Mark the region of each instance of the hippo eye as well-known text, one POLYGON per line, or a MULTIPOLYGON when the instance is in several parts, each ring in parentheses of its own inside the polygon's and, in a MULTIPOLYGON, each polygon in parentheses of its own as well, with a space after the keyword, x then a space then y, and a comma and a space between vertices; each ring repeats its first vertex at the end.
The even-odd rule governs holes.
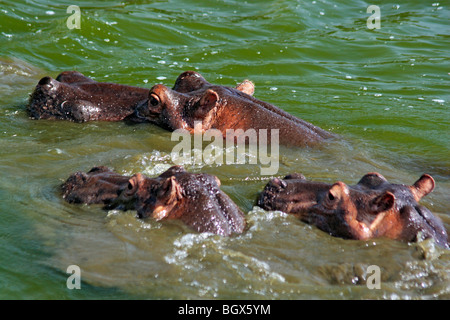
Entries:
POLYGON ((154 107, 157 106, 160 102, 159 97, 157 95, 153 94, 152 93, 149 100, 150 104, 154 107))
POLYGON ((125 196, 131 196, 133 195, 133 191, 134 187, 132 183, 130 181, 127 185, 126 189, 123 190, 125 196))
POLYGON ((328 200, 333 201, 335 200, 335 196, 330 192, 328 194, 328 200))
POLYGON ((336 205, 336 197, 332 192, 328 192, 325 196, 323 201, 322 204, 323 204, 325 208, 331 209, 335 207, 336 205))

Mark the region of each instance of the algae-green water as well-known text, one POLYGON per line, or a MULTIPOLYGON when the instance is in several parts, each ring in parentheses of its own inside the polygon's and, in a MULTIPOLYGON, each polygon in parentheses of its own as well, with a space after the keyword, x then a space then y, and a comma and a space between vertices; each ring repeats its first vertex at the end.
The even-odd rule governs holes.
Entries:
POLYGON ((450 228, 449 55, 449 3, 440 0, 391 2, 343 1, 177 1, 1 1, 0 6, 0 299, 450 299, 450 254, 430 241, 411 243, 383 239, 356 241, 336 238, 281 212, 268 212, 254 207, 256 198, 270 177, 260 175, 259 164, 185 164, 188 171, 215 174, 222 182, 222 188, 245 212, 248 223, 246 233, 228 238, 192 232, 180 223, 137 219, 133 211, 105 211, 98 206, 74 205, 63 202, 58 187, 71 173, 100 165, 108 166, 123 174, 142 172, 150 176, 159 174, 172 164, 170 154, 176 142, 171 141, 171 133, 149 124, 131 125, 123 123, 78 123, 29 119, 25 109, 28 98, 41 76, 55 76, 65 70, 76 70, 98 81, 111 82, 150 88, 159 82, 171 87, 179 73, 188 70, 198 71, 210 82, 231 87, 245 79, 251 79, 256 85, 255 96, 339 136, 338 141, 313 149, 280 148, 278 177, 298 171, 310 179, 331 183, 339 181, 354 185, 365 173, 377 171, 393 183, 413 184, 424 172, 432 175, 436 182, 435 190, 420 201, 450 228), (81 273, 81 289, 68 289, 69 265, 79 266, 81 273), (372 264, 380 269, 380 289, 367 286, 372 264), (379 28, 370 30, 368 22, 374 11, 366 12, 373 3, 379 7, 379 28), (79 28, 70 29, 67 22, 75 12, 67 9, 73 4, 80 8, 79 28))

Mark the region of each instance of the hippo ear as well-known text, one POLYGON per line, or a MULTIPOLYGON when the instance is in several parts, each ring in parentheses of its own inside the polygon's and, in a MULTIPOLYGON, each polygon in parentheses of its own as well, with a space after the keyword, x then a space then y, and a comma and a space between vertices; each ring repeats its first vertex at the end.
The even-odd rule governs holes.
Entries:
POLYGON ((219 188, 220 188, 221 184, 221 183, 220 179, 216 176, 213 176, 216 183, 219 188))
POLYGON ((219 99, 219 96, 214 90, 208 89, 204 94, 200 100, 198 104, 198 107, 195 112, 195 116, 202 119, 216 106, 219 99))
POLYGON ((395 195, 388 191, 387 191, 382 194, 374 199, 371 204, 370 208, 370 212, 376 214, 386 211, 390 210, 394 206, 395 202, 395 195))
POLYGON ((162 187, 163 190, 165 195, 169 197, 169 199, 167 199, 167 202, 177 201, 182 199, 183 197, 183 191, 182 187, 177 180, 175 176, 171 176, 164 181, 162 187))
POLYGON ((253 96, 255 89, 255 87, 252 81, 245 79, 247 80, 245 80, 237 85, 236 88, 236 89, 249 95, 253 96))
POLYGON ((429 175, 428 174, 424 174, 415 182, 413 186, 410 186, 410 189, 413 194, 414 197, 417 202, 423 197, 427 195, 432 192, 435 186, 435 182, 433 178, 429 175))

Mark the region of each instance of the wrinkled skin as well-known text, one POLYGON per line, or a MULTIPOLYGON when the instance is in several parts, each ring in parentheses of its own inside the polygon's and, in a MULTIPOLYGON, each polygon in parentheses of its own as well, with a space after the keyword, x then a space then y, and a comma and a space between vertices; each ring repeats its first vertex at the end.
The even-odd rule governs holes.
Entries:
POLYGON ((349 239, 356 239, 365 240, 373 238, 383 237, 411 242, 416 241, 419 235, 423 238, 433 238, 437 244, 449 249, 447 232, 441 220, 435 216, 425 207, 418 204, 419 200, 434 189, 435 183, 432 177, 425 174, 411 186, 390 183, 381 175, 377 173, 368 173, 355 185, 349 186, 342 182, 332 184, 308 181, 300 174, 289 175, 282 179, 276 178, 271 180, 260 195, 257 201, 257 205, 267 210, 277 210, 296 215, 302 220, 334 236, 349 239))
MULTIPOLYGON (((112 83, 97 82, 76 71, 64 71, 55 79, 47 76, 41 79, 38 83, 30 97, 27 110, 31 118, 38 119, 68 120, 77 122, 98 121, 120 121, 125 119, 130 122, 142 122, 142 119, 136 118, 134 115, 135 110, 140 104, 148 104, 149 90, 142 88, 112 83)), ((198 89, 198 86, 193 78, 188 77, 181 79, 174 87, 175 90, 180 90, 180 92, 187 92, 198 89)), ((252 90, 252 83, 245 81, 237 87, 248 92, 252 90)))
POLYGON ((97 204, 102 204, 115 207, 119 205, 118 200, 118 196, 127 185, 130 178, 129 176, 123 176, 106 167, 101 166, 92 168, 88 173, 78 172, 71 175, 61 187, 63 197, 67 202, 72 203, 97 204))
MULTIPOLYGON (((246 81, 234 88, 213 85, 208 82, 199 74, 191 70, 180 75, 173 89, 160 84, 153 87, 150 91, 148 103, 139 105, 136 110, 135 117, 152 122, 168 130, 186 129, 190 132, 203 132, 209 129, 218 129, 225 138, 227 129, 242 130, 254 129, 258 134, 260 129, 279 129, 279 142, 284 145, 297 146, 307 146, 314 145, 334 135, 294 116, 268 103, 259 100, 253 97, 254 87, 251 82, 246 81), (185 87, 181 84, 185 78, 194 79, 189 82, 194 84, 189 87, 190 91, 179 89, 185 87)), ((271 133, 268 133, 267 143, 271 141, 271 133)))
POLYGON ((27 109, 31 118, 36 119, 50 119, 69 120, 77 122, 96 121, 119 121, 132 114, 139 103, 145 102, 148 96, 149 90, 132 86, 122 85, 118 84, 97 82, 75 71, 65 71, 58 75, 56 79, 47 76, 40 80, 31 95, 27 109))
POLYGON ((132 209, 136 210, 140 218, 152 217, 157 220, 176 219, 180 220, 197 232, 208 232, 226 236, 243 233, 246 225, 244 214, 224 192, 220 190, 220 182, 217 177, 206 174, 195 174, 186 172, 182 166, 174 166, 156 178, 148 178, 139 173, 129 177, 120 175, 104 167, 94 168, 86 174, 78 172, 70 176, 62 187, 64 199, 69 202, 93 204, 94 203, 105 204, 109 208, 132 209))

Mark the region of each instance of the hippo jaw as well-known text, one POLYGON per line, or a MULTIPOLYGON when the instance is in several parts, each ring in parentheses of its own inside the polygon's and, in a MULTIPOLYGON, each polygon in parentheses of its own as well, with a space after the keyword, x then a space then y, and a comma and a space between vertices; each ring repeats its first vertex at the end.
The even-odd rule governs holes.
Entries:
POLYGON ((439 218, 432 214, 430 210, 423 206, 419 205, 404 205, 399 211, 400 217, 405 221, 401 236, 408 241, 418 241, 430 238, 434 239, 435 243, 445 248, 450 249, 447 232, 442 222, 439 218))

